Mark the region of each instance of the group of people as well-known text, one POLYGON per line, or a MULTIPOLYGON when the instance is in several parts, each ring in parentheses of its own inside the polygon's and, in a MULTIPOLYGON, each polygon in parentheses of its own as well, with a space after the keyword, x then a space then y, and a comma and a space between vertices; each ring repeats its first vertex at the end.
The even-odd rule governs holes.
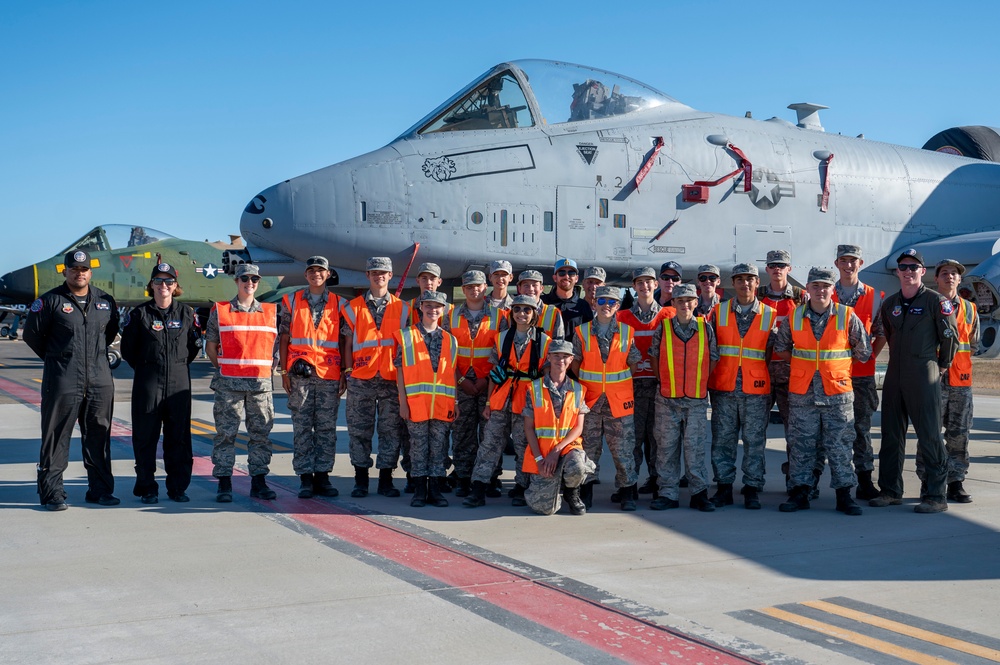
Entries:
MULTIPOLYGON (((783 513, 808 509, 827 461, 838 512, 860 516, 858 498, 877 508, 901 503, 905 433, 911 421, 917 434, 918 513, 934 513, 972 500, 964 488, 972 414, 971 363, 980 335, 975 305, 956 293, 965 267, 950 259, 934 266, 937 292, 923 286, 924 258, 912 248, 897 256, 900 291, 888 297, 859 281, 862 248, 843 244, 837 248, 835 269, 811 268, 804 291, 788 282, 792 258, 784 249, 768 252, 764 284, 754 263, 737 264, 729 273, 733 297, 721 301, 722 274, 716 266, 703 264, 690 284, 675 261, 632 271, 633 293, 606 284, 606 271, 594 266, 581 275, 575 260, 562 258, 553 267, 554 287, 545 294, 542 273, 526 269, 515 280, 511 264, 503 259, 461 275, 463 303, 448 303, 439 266, 427 262, 418 266, 419 297, 405 302, 388 291, 394 268, 387 256, 367 259, 368 290, 350 301, 328 291, 329 263, 320 255, 306 261, 306 287, 285 296, 280 307, 254 298, 260 278, 256 265, 240 264, 235 270, 236 297, 214 305, 204 326, 205 351, 217 371, 212 381, 216 430, 212 455, 218 502, 232 502, 236 438, 241 422, 246 422, 250 496, 266 500, 277 497, 266 482, 272 451, 274 357, 293 420, 293 469, 300 479, 298 497, 339 496, 330 479, 335 457, 337 413, 344 393, 355 499, 369 495, 371 466, 378 470, 377 493, 390 498, 412 493, 411 506, 447 506, 450 492, 472 509, 501 496, 502 451, 512 443, 516 463, 510 502, 546 515, 559 511, 563 501, 574 516, 591 509, 605 441, 615 467, 613 501, 626 511, 636 511, 640 494, 652 494, 651 510, 677 509, 685 486, 691 507, 707 513, 734 503, 738 442, 743 437, 742 494, 745 509, 760 509, 765 479, 765 443, 770 411, 776 403, 785 428, 788 461, 783 465, 788 499, 778 507, 783 513), (872 414, 878 407, 874 358, 887 342, 890 356, 884 384, 878 488, 873 481, 872 414), (394 484, 393 471, 400 464, 407 475, 402 493, 394 484), (716 489, 710 498, 709 461, 716 489), (639 484, 644 459, 649 479, 639 484)), ((80 422, 88 481, 87 502, 116 505, 109 447, 114 385, 103 352, 122 327, 122 356, 134 369, 132 416, 136 479, 133 492, 145 505, 159 502, 155 450, 162 430, 167 498, 184 503, 192 469, 190 363, 198 353, 198 317, 177 299, 182 293, 174 265, 156 265, 147 286, 152 298, 119 321, 115 300, 90 284, 90 256, 74 249, 65 256, 65 283, 33 302, 23 338, 45 363, 42 391, 42 442, 38 473, 39 501, 51 511, 67 508, 62 481, 74 422, 80 422)))

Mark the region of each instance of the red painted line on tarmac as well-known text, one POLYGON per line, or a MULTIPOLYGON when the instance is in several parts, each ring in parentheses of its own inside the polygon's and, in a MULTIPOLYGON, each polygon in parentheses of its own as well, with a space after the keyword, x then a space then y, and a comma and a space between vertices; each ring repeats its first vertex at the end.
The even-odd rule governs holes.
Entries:
POLYGON ((0 377, 0 390, 7 393, 14 398, 26 404, 38 407, 40 404, 40 391, 0 377))
MULTIPOLYGON (((758 662, 748 658, 676 633, 668 628, 573 594, 568 591, 528 577, 320 500, 298 499, 294 492, 276 484, 271 487, 279 494, 275 501, 257 501, 260 506, 298 521, 454 588, 467 591, 470 595, 627 662, 713 663, 728 664, 758 662)), ((0 389, 25 402, 39 404, 39 392, 0 378, 0 389)), ((211 459, 195 455, 193 474, 211 478, 213 467, 211 459)), ((112 426, 112 436, 129 445, 132 431, 125 422, 115 419, 112 426)), ((233 479, 242 491, 249 488, 247 475, 236 472, 233 479)))

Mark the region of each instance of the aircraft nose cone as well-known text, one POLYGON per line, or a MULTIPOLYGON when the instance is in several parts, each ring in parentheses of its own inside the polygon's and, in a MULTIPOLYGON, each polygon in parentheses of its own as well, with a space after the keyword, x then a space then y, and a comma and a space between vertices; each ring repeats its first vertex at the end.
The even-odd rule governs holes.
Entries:
POLYGON ((0 301, 13 304, 27 304, 36 298, 33 273, 32 268, 23 268, 8 273, 0 277, 0 301))

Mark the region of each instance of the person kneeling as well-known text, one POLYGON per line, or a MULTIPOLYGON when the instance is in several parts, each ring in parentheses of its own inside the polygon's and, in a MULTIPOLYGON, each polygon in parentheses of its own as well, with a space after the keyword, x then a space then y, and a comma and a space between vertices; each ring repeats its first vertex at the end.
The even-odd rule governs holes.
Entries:
POLYGON ((580 496, 580 487, 584 479, 595 471, 595 466, 583 450, 582 437, 584 417, 589 410, 585 404, 583 386, 566 376, 573 359, 572 343, 557 341, 551 343, 549 350, 549 369, 545 376, 533 382, 523 411, 524 429, 530 454, 525 456, 522 469, 526 473, 531 474, 531 480, 525 492, 525 499, 529 507, 539 514, 550 515, 559 511, 561 504, 561 493, 573 515, 584 515, 586 508, 580 496))

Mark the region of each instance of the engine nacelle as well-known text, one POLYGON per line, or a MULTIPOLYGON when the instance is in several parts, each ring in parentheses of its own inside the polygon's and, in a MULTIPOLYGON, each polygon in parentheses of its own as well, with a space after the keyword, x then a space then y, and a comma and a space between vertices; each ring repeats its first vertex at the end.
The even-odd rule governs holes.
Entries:
POLYGON ((993 358, 1000 357, 1000 308, 1000 254, 994 254, 967 273, 959 290, 971 289, 972 300, 976 303, 980 319, 980 347, 976 357, 993 358))

